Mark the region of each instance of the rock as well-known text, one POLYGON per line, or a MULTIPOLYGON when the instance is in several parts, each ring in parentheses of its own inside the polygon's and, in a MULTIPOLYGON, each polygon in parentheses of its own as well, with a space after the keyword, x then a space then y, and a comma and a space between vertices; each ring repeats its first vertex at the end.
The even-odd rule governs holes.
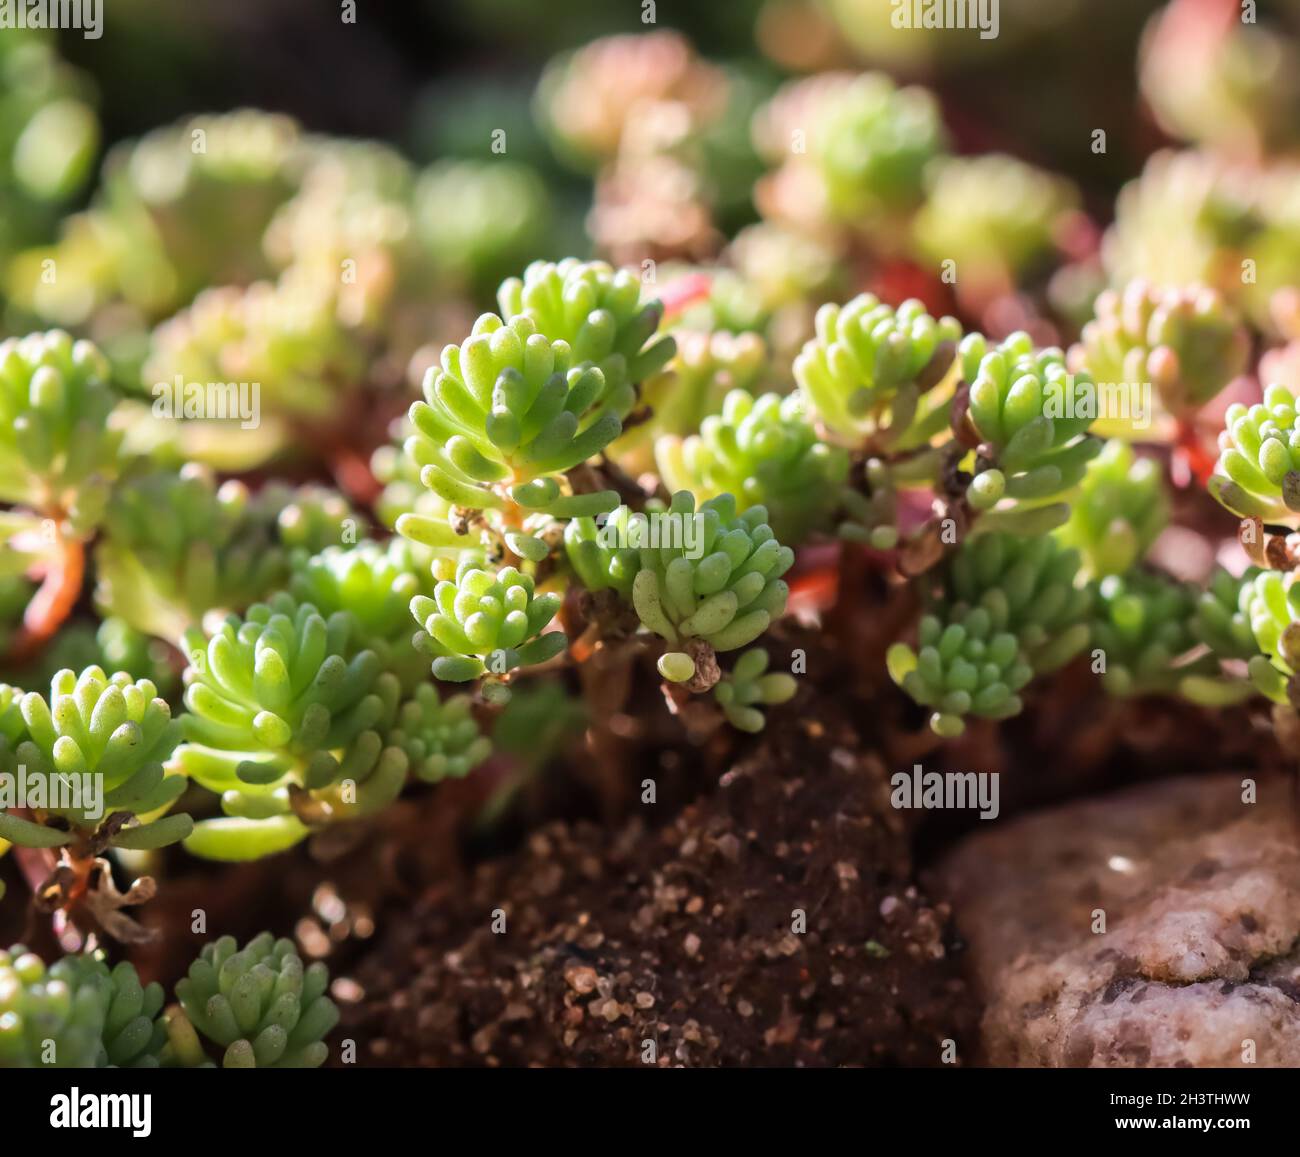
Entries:
POLYGON ((934 869, 931 892, 950 900, 958 930, 969 944, 971 973, 986 1003, 982 1021, 982 1061, 1001 1066, 1185 1067, 1190 1066, 1300 1066, 1300 838, 1289 780, 1260 779, 1255 803, 1243 802, 1243 779, 1238 774, 1170 780, 1039 813, 969 836, 934 869))

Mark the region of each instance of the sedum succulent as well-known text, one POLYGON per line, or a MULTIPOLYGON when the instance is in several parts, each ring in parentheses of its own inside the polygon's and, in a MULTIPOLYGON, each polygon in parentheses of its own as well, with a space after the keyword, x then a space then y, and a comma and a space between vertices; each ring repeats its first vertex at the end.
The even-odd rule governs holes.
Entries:
POLYGON ((705 419, 698 434, 686 438, 662 437, 656 443, 656 458, 663 483, 671 491, 688 490, 701 500, 730 492, 741 510, 761 504, 768 512, 768 521, 777 537, 787 543, 799 543, 815 530, 825 529, 849 470, 848 453, 819 440, 804 411, 804 399, 799 395, 766 394, 757 398, 742 390, 734 390, 725 398, 721 413, 705 419))
POLYGON ((204 286, 243 283, 261 274, 266 267, 260 251, 263 234, 275 211, 296 188, 302 158, 298 126, 288 117, 251 110, 239 110, 225 114, 196 116, 178 124, 154 130, 136 142, 118 146, 106 159, 101 210, 139 249, 119 275, 129 299, 159 312, 190 299, 204 286))
POLYGON ((187 631, 202 624, 205 617, 239 611, 274 591, 288 575, 288 553, 275 541, 275 513, 252 496, 244 483, 232 479, 219 485, 210 469, 191 462, 177 472, 159 471, 133 477, 117 488, 105 519, 105 532, 96 548, 96 604, 143 633, 179 644, 187 631))
POLYGON ((247 859, 285 849, 302 840, 314 825, 371 813, 393 800, 403 784, 408 766, 406 756, 381 738, 392 724, 400 694, 399 680, 369 648, 354 616, 343 610, 326 618, 312 605, 280 592, 268 602, 252 605, 242 618, 232 615, 208 639, 195 630, 187 635, 185 743, 177 753, 177 763, 196 783, 221 794, 224 817, 200 821, 185 846, 197 855, 219 859, 247 859))
POLYGON ((101 953, 64 956, 51 970, 63 972, 73 988, 97 990, 103 1013, 103 1023, 94 1067, 156 1068, 160 1066, 166 1039, 165 1025, 160 1015, 165 999, 163 987, 155 981, 143 986, 133 964, 123 960, 110 970, 101 953))
POLYGON ((0 812, 0 836, 19 845, 37 847, 63 846, 91 836, 112 813, 127 812, 139 822, 107 827, 109 846, 139 850, 155 849, 187 837, 193 825, 188 815, 163 816, 184 790, 185 780, 164 770, 180 737, 181 726, 149 680, 134 681, 123 671, 109 676, 93 665, 77 674, 68 668, 55 674, 48 699, 35 691, 23 695, 18 704, 24 731, 5 755, 6 771, 25 768, 28 804, 34 820, 0 812), (36 791, 44 791, 44 806, 35 803, 33 797, 36 791), (52 825, 60 820, 68 830, 52 825))
POLYGON ((754 648, 740 655, 730 672, 722 677, 714 689, 714 696, 728 721, 739 730, 756 733, 764 729, 766 722, 762 707, 781 704, 790 701, 798 690, 794 676, 783 672, 768 672, 769 656, 762 648, 754 648))
POLYGON ((489 673, 500 677, 519 667, 546 662, 566 649, 567 641, 563 631, 543 633, 559 608, 561 600, 557 593, 537 594, 533 578, 510 566, 496 573, 483 569, 483 557, 468 551, 458 566, 454 578, 438 582, 431 597, 418 595, 410 602, 410 612, 422 629, 416 636, 416 647, 433 657, 432 671, 436 678, 461 683, 489 673))
POLYGON ((879 448, 904 448, 923 444, 947 425, 947 407, 933 404, 925 391, 938 383, 933 374, 947 369, 945 346, 955 346, 962 334, 955 318, 932 319, 918 300, 908 300, 895 310, 870 294, 862 294, 842 306, 826 303, 816 313, 816 337, 805 344, 794 363, 794 374, 818 422, 833 435, 851 441, 865 440, 879 448))
POLYGON ((353 543, 365 533, 368 523, 341 494, 329 487, 313 483, 294 486, 272 481, 262 486, 253 498, 253 507, 259 519, 274 524, 280 543, 286 548, 318 552, 334 545, 353 543))
POLYGON ((1086 433, 1106 401, 1086 373, 1070 374, 1060 349, 1036 350, 1028 334, 1016 333, 991 350, 982 335, 973 334, 963 341, 960 352, 964 379, 969 385, 969 404, 964 418, 971 439, 979 442, 981 459, 967 496, 976 510, 991 510, 999 505, 1019 512, 1053 503, 1062 520, 1068 510, 1058 501, 1081 483, 1089 461, 1099 453, 1102 443, 1086 433))
POLYGON ((542 76, 535 103, 537 118, 559 154, 576 167, 587 169, 614 158, 631 117, 646 103, 674 101, 699 114, 719 107, 724 95, 724 77, 716 67, 702 59, 683 35, 670 29, 642 34, 603 37, 550 62, 542 76))
POLYGON ((109 429, 109 418, 119 397, 109 384, 109 364, 94 344, 55 330, 0 342, 0 500, 22 506, 56 521, 68 521, 76 534, 85 535, 98 523, 118 469, 117 457, 121 434, 109 429))
POLYGON ((1221 660, 1249 660, 1261 652, 1253 631, 1249 610, 1255 591, 1255 581, 1261 573, 1257 568, 1249 568, 1240 578, 1221 568, 1216 568, 1205 590, 1199 597, 1192 622, 1192 628, 1198 640, 1209 647, 1213 654, 1221 660))
POLYGON ((1096 458, 1089 462, 1079 490, 1073 498, 1068 521, 1054 533, 1064 545, 1078 549, 1087 572, 1095 578, 1129 571, 1146 553, 1169 521, 1169 501, 1160 464, 1155 458, 1137 457, 1129 444, 1117 439, 1107 441, 1096 458))
POLYGON ((246 287, 226 286, 204 289, 187 308, 155 328, 143 373, 146 385, 156 390, 159 383, 173 389, 177 383, 248 383, 248 401, 226 407, 228 412, 184 414, 185 420, 199 418, 226 426, 232 438, 263 422, 304 420, 323 421, 332 415, 344 390, 359 381, 364 371, 364 351, 359 336, 337 317, 339 284, 337 274, 315 275, 294 266, 276 282, 258 281, 246 287))
POLYGON ((424 679, 428 668, 412 643, 411 600, 418 594, 432 592, 429 561, 417 548, 399 538, 383 545, 367 540, 354 547, 331 546, 316 554, 296 553, 288 589, 299 601, 312 604, 325 617, 344 610, 355 616, 366 645, 375 651, 385 670, 396 674, 407 692, 424 679))
POLYGON ((1104 663, 1099 670, 1104 689, 1115 697, 1176 692, 1187 676, 1207 670, 1206 662, 1176 668, 1174 662, 1197 645, 1192 623, 1196 602, 1195 592, 1186 585, 1145 570, 1123 574, 1110 574, 1099 583, 1093 613, 1091 645, 1094 649, 1094 670, 1099 651, 1104 663))
POLYGON ((1262 401, 1249 407, 1239 402, 1229 406, 1225 415, 1225 428, 1219 435, 1219 455, 1207 488, 1224 506, 1238 515, 1259 517, 1267 520, 1292 523, 1300 509, 1300 426, 1297 399, 1284 386, 1272 385, 1265 389, 1262 401))
MULTIPOLYGON (((1245 370, 1250 350, 1250 337, 1230 306, 1216 290, 1197 286, 1162 289, 1140 279, 1129 282, 1122 291, 1105 290, 1094 305, 1095 317, 1084 326, 1080 343, 1070 351, 1070 364, 1076 369, 1085 369, 1096 382, 1152 384, 1166 409, 1175 416, 1187 416, 1218 394, 1230 381, 1245 370)), ((1101 427, 1132 435, 1140 430, 1133 422, 1109 416, 1101 427)))
POLYGON ((615 270, 603 262, 583 262, 570 258, 557 263, 533 262, 521 277, 503 281, 498 294, 501 316, 509 322, 525 315, 549 342, 566 342, 574 366, 599 368, 605 381, 599 410, 624 418, 636 402, 638 386, 671 360, 677 347, 672 336, 657 334, 664 310, 659 300, 642 301, 642 280, 629 270, 615 270))
POLYGON ((1077 552, 1063 548, 1050 536, 1027 538, 993 531, 967 540, 951 558, 942 578, 942 597, 933 597, 919 628, 919 652, 900 642, 890 649, 888 667, 892 678, 919 704, 932 710, 930 725, 937 734, 950 737, 962 734, 968 714, 997 720, 1017 714, 1023 706, 1019 693, 1032 677, 1058 668, 1081 651, 1089 639, 1088 615, 1093 594, 1077 582, 1080 561, 1077 552))
POLYGON ((1169 134, 1249 156, 1262 155, 1295 143, 1295 117, 1300 110, 1300 89, 1294 80, 1299 62, 1293 38, 1257 20, 1252 9, 1231 5, 1204 5, 1178 0, 1159 9, 1151 18, 1142 38, 1140 72, 1141 91, 1163 129, 1169 134))
MULTIPOLYGON (((506 323, 491 313, 477 320, 472 337, 461 346, 446 346, 439 367, 430 370, 424 381, 424 401, 413 404, 409 415, 416 430, 406 442, 406 452, 422 469, 421 480, 445 501, 467 510, 491 510, 504 520, 506 545, 522 557, 543 558, 548 548, 527 523, 529 513, 565 518, 609 510, 618 502, 614 491, 580 495, 566 493, 561 476, 606 447, 622 429, 601 369, 576 367, 568 342, 542 337, 530 316, 521 315, 506 323)), ((456 532, 430 518, 414 514, 398 519, 399 532, 434 548, 458 545, 456 532)))
POLYGON ((670 649, 659 661, 660 674, 674 683, 693 679, 704 647, 716 652, 734 650, 753 642, 785 609, 788 587, 780 578, 794 563, 793 551, 779 542, 766 522, 766 509, 756 505, 738 514, 734 497, 727 493, 696 506, 694 495, 682 490, 674 495, 667 511, 653 512, 653 520, 642 525, 656 536, 640 548, 641 563, 632 586, 632 601, 642 625, 665 640, 670 649))
POLYGON ((567 558, 577 576, 588 591, 615 590, 626 600, 631 600, 633 583, 641 565, 640 543, 649 542, 649 520, 647 515, 632 511, 627 505, 621 505, 607 515, 572 519, 566 524, 564 538, 567 558))
POLYGON ((329 1051, 323 1040, 339 1020, 337 1006, 325 995, 329 973, 321 961, 305 967, 289 939, 275 940, 265 931, 240 948, 233 937, 227 936, 205 946, 175 990, 185 1016, 201 1036, 224 1050, 221 1066, 232 1068, 316 1068, 324 1062, 329 1051))
POLYGON ((1277 571, 1261 571, 1248 577, 1241 583, 1240 610, 1250 626, 1259 652, 1247 660, 1250 680, 1258 690, 1275 702, 1286 703, 1290 700, 1291 682, 1300 668, 1300 593, 1291 576, 1277 571))
POLYGON ((432 783, 448 777, 463 777, 484 761, 492 751, 491 741, 481 733, 472 713, 472 702, 467 696, 457 695, 441 701, 433 684, 425 683, 415 688, 411 696, 399 709, 394 729, 389 736, 389 742, 403 749, 409 756, 412 774, 423 782, 432 783))
POLYGON ((95 1068, 100 1052, 105 1020, 105 1009, 100 978, 64 959, 47 968, 42 960, 20 944, 0 951, 0 1068, 32 1068, 45 1065, 63 1068, 95 1068))
POLYGON ((816 121, 809 129, 808 152, 824 187, 827 205, 833 218, 854 226, 889 218, 892 214, 913 208, 921 200, 925 167, 946 149, 947 138, 937 102, 931 93, 921 87, 898 88, 885 74, 867 73, 831 91, 816 109, 816 121))
POLYGON ((896 470, 880 458, 867 458, 855 468, 853 484, 844 488, 840 495, 842 521, 838 523, 837 534, 841 539, 880 550, 890 550, 899 542, 898 515, 898 479, 896 470))
POLYGON ((1020 276, 1052 253, 1064 218, 1076 208, 1080 197, 1071 182, 1004 154, 988 154, 979 156, 943 158, 927 171, 927 195, 913 222, 914 243, 923 256, 933 262, 955 261, 959 289, 969 281, 997 289, 1010 288, 1020 276))

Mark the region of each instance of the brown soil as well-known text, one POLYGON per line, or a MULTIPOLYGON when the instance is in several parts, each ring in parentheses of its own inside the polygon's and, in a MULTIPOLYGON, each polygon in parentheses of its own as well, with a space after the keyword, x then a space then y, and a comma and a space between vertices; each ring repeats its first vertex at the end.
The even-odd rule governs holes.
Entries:
POLYGON ((553 823, 533 834, 515 856, 481 865, 462 892, 439 888, 397 920, 353 974, 363 996, 345 1009, 341 1035, 356 1039, 359 1063, 390 1065, 753 1065, 938 1064, 945 1040, 967 1041, 977 1014, 945 938, 947 911, 933 906, 910 885, 912 859, 900 816, 888 806, 888 775, 882 763, 861 754, 856 730, 844 722, 832 732, 818 723, 780 730, 724 775, 718 789, 655 832, 638 816, 613 831, 586 823, 553 823), (494 915, 504 917, 505 931, 493 932, 494 915), (792 931, 802 909, 807 930, 792 931))

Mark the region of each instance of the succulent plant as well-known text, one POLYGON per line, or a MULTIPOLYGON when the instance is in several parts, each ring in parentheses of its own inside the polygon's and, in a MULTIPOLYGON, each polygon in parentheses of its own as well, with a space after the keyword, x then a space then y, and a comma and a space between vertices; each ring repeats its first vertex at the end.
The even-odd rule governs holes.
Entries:
POLYGON ((502 317, 509 323, 524 315, 533 321, 536 331, 551 343, 564 342, 568 345, 571 366, 599 368, 605 381, 596 416, 609 411, 621 419, 633 408, 639 385, 669 362, 677 348, 672 336, 657 333, 664 311, 659 300, 642 301, 642 280, 629 270, 615 270, 603 262, 583 262, 570 258, 557 263, 533 262, 520 278, 508 278, 497 293, 502 317))
POLYGON ((1129 444, 1117 439, 1106 442, 1098 456, 1088 463, 1082 483, 1072 499, 1069 520, 1054 533, 1063 544, 1079 550, 1086 572, 1094 577, 1125 573, 1142 559, 1169 520, 1169 500, 1160 463, 1151 457, 1137 457, 1129 444))
POLYGON ((1160 286, 1209 286, 1220 291, 1230 303, 1241 305, 1258 323, 1267 324, 1267 302, 1276 286, 1288 284, 1286 231, 1270 230, 1269 220, 1277 215, 1265 195, 1270 188, 1293 188, 1294 174, 1283 171, 1261 173, 1256 167, 1234 165, 1216 153, 1166 150, 1150 156, 1141 175, 1123 188, 1116 201, 1114 222, 1104 238, 1102 253, 1113 286, 1123 286, 1135 279, 1146 279, 1160 286), (1257 266, 1254 285, 1242 277, 1241 255, 1252 254, 1257 266))
MULTIPOLYGON (((1158 288, 1142 280, 1134 280, 1121 291, 1105 290, 1095 301, 1095 317, 1083 329, 1080 344, 1071 350, 1070 361, 1075 370, 1085 369, 1096 382, 1153 384, 1167 410, 1176 416, 1187 416, 1220 392, 1235 377, 1245 370, 1250 350, 1249 334, 1218 292, 1204 287, 1158 288)), ((1133 432, 1133 424, 1111 419, 1102 428, 1116 427, 1117 432, 1133 432)))
POLYGON ((1260 692, 1277 703, 1289 703, 1289 686, 1300 666, 1300 593, 1291 576, 1270 570, 1255 573, 1242 582, 1239 606, 1243 615, 1248 620, 1259 651, 1248 659, 1248 670, 1251 681, 1260 692))
POLYGON ((1116 201, 1114 222, 1104 239, 1103 256, 1114 285, 1122 285, 1141 277, 1160 285, 1215 284, 1211 279, 1217 248, 1228 240, 1227 219, 1217 208, 1230 180, 1228 167, 1210 153, 1169 149, 1157 152, 1148 159, 1141 174, 1121 189, 1116 201))
POLYGON ((621 505, 607 515, 571 519, 565 526, 564 539, 567 558, 577 576, 588 591, 615 590, 626 600, 631 600, 633 582, 641 565, 640 541, 649 541, 649 522, 645 515, 635 512, 625 505, 621 505))
POLYGON ((315 607, 281 592, 265 603, 253 604, 242 618, 232 615, 208 639, 195 630, 187 635, 185 744, 177 751, 176 762, 193 780, 222 796, 223 817, 201 821, 185 844, 191 852, 212 859, 248 859, 285 849, 305 838, 312 826, 369 813, 389 803, 402 788, 408 765, 405 755, 382 739, 393 722, 401 693, 398 679, 369 648, 354 616, 345 610, 324 618, 315 607))
POLYGON ((1300 62, 1293 41, 1279 30, 1248 17, 1235 5, 1203 5, 1179 1, 1165 5, 1153 15, 1143 35, 1139 75, 1142 92, 1161 126, 1168 134, 1250 157, 1295 143, 1295 116, 1300 110, 1300 92, 1293 80, 1300 62), (1197 83, 1187 83, 1193 74, 1197 83))
POLYGON ((253 497, 252 506, 259 519, 274 524, 280 543, 287 548, 318 552, 332 546, 354 543, 367 532, 368 522, 342 495, 327 486, 311 483, 293 486, 273 481, 262 486, 253 497))
POLYGON ((408 542, 397 538, 384 545, 365 540, 354 547, 329 546, 315 555, 296 551, 288 591, 303 603, 311 603, 326 618, 342 610, 354 615, 366 645, 375 652, 385 670, 396 674, 407 692, 427 676, 428 666, 412 644, 411 600, 418 594, 431 594, 433 587, 428 558, 408 542))
POLYGON ((191 462, 177 472, 157 471, 130 478, 116 489, 105 519, 105 531, 95 551, 97 605, 141 632, 179 644, 188 630, 202 625, 204 618, 241 610, 274 591, 288 576, 288 554, 275 540, 275 513, 252 497, 244 483, 232 479, 218 485, 211 470, 191 462))
POLYGON ((632 586, 632 601, 642 625, 665 640, 670 650, 658 660, 660 673, 671 682, 687 682, 695 676, 700 661, 707 653, 734 650, 752 643, 785 609, 788 587, 780 578, 794 564, 793 550, 780 544, 766 522, 766 509, 756 505, 738 514, 734 497, 727 493, 696 506, 694 495, 682 490, 674 495, 668 509, 641 516, 637 534, 629 543, 640 549, 641 563, 632 586))
POLYGON ((946 150, 947 138, 937 102, 930 92, 920 87, 899 88, 884 74, 866 73, 831 93, 818 107, 816 123, 809 127, 808 153, 824 185, 828 207, 834 219, 854 225, 916 206, 923 195, 923 176, 927 165, 946 150))
POLYGON ((1261 573, 1257 568, 1249 568, 1240 578, 1221 568, 1216 568, 1206 588, 1198 598, 1192 623, 1192 628, 1198 640, 1208 646, 1216 657, 1223 660, 1248 660, 1261 653, 1253 631, 1249 609, 1255 590, 1255 581, 1261 573))
POLYGON ((720 108, 725 86, 721 71, 699 57, 685 37, 675 31, 666 30, 637 35, 610 36, 598 39, 549 63, 538 87, 535 105, 537 116, 560 156, 577 168, 589 169, 615 156, 630 118, 648 103, 667 100, 677 102, 698 113, 720 108))
POLYGON ((890 649, 887 662, 891 676, 918 704, 932 709, 930 724, 935 733, 949 737, 962 734, 968 714, 997 720, 1017 714, 1023 708, 1019 693, 1032 677, 1053 671, 1079 653, 1087 644, 1092 593, 1077 582, 1080 561, 1077 552, 1062 547, 1050 536, 1023 538, 1007 533, 991 532, 968 539, 952 557, 943 574, 941 595, 933 596, 919 627, 919 652, 901 642, 890 649))
POLYGON ((450 777, 463 777, 484 761, 492 751, 491 741, 481 733, 472 713, 472 704, 470 698, 460 694, 441 701, 435 686, 426 682, 415 688, 410 698, 400 706, 394 729, 388 735, 389 742, 405 751, 409 757, 412 774, 421 781, 431 783, 450 777))
POLYGON ((336 312, 343 325, 371 332, 385 331, 403 304, 426 296, 431 276, 414 239, 411 201, 414 176, 411 164, 390 146, 373 141, 309 138, 302 150, 306 157, 300 185, 291 199, 279 206, 264 233, 263 250, 277 270, 308 270, 315 283, 333 282, 339 291, 336 312))
POLYGON ((894 469, 881 458, 867 458, 854 473, 854 483, 843 488, 839 496, 842 518, 837 527, 837 535, 846 541, 868 546, 878 550, 889 550, 896 546, 900 537, 898 525, 898 481, 894 469))
POLYGON ((893 645, 888 655, 888 668, 892 678, 915 702, 932 710, 930 725, 936 734, 954 738, 965 730, 964 717, 971 715, 998 720, 1018 714, 1023 706, 1019 693, 1035 674, 1013 633, 1003 628, 991 607, 963 605, 946 610, 942 618, 935 614, 924 614, 918 628, 919 653, 902 643, 893 645))
POLYGON ((1071 182, 1009 156, 989 153, 981 156, 942 158, 927 171, 927 197, 912 223, 917 250, 932 262, 955 261, 958 289, 970 281, 1004 290, 1015 284, 1016 279, 1052 253, 1064 218, 1077 207, 1079 196, 1071 182))
POLYGON ((947 424, 947 407, 934 404, 927 394, 947 369, 944 349, 955 346, 962 334, 955 318, 932 319, 918 300, 908 300, 895 309, 864 293, 842 306, 826 303, 817 312, 816 337, 807 343, 794 362, 794 374, 820 424, 839 438, 899 449, 924 444, 947 424))
POLYGON ((180 738, 181 726, 149 680, 134 681, 123 671, 109 676, 93 665, 78 674, 67 668, 55 674, 48 699, 35 691, 23 695, 18 704, 25 729, 4 755, 5 771, 25 768, 27 805, 35 820, 0 812, 0 836, 21 846, 58 847, 92 835, 112 813, 127 812, 139 822, 107 827, 109 846, 138 850, 158 848, 185 838, 193 825, 188 815, 163 816, 184 790, 185 780, 163 769, 180 738), (34 794, 43 791, 44 803, 37 803, 34 794), (57 820, 67 825, 66 831, 50 822, 57 820))
POLYGON ((153 291, 141 303, 161 311, 191 298, 204 286, 243 283, 265 272, 261 238, 275 211, 296 190, 302 159, 298 126, 289 118, 249 109, 224 114, 197 116, 115 148, 105 163, 103 211, 112 216, 126 234, 158 254, 153 291))
POLYGON ((28 508, 44 517, 68 521, 74 532, 83 536, 93 529, 102 515, 118 465, 119 434, 109 429, 109 417, 119 397, 109 384, 109 365, 95 345, 57 330, 0 342, 0 500, 28 508))
POLYGON ((101 952, 65 956, 51 968, 51 973, 62 972, 76 991, 82 988, 98 989, 103 1012, 103 1026, 94 1067, 158 1068, 166 1041, 165 1026, 160 1015, 165 998, 162 986, 156 981, 144 986, 131 962, 122 961, 110 970, 101 952))
POLYGON ((276 282, 260 281, 245 287, 224 286, 202 290, 191 305, 155 328, 143 372, 145 383, 154 390, 209 383, 248 385, 248 398, 227 404, 225 412, 209 413, 206 404, 194 416, 243 433, 271 420, 323 420, 331 416, 343 391, 361 379, 364 365, 361 337, 342 323, 338 315, 339 275, 332 270, 328 277, 294 266, 276 282))
POLYGON ((1262 401, 1248 407, 1240 402, 1230 405, 1225 414, 1225 428, 1219 435, 1219 456, 1207 488, 1224 506, 1238 515, 1259 517, 1270 521, 1293 522, 1300 509, 1300 428, 1297 398, 1281 385, 1266 387, 1262 401))
POLYGON ((741 510, 758 505, 765 507, 773 531, 782 542, 798 544, 813 531, 826 528, 849 469, 848 453, 819 440, 804 411, 804 399, 799 395, 766 394, 758 398, 740 389, 727 394, 720 414, 705 419, 698 434, 687 438, 663 437, 656 444, 656 458, 663 483, 670 491, 689 490, 700 500, 731 492, 741 510))
POLYGON ((329 1054, 324 1039, 339 1020, 337 1006, 325 995, 329 973, 321 961, 305 966, 288 939, 275 940, 265 931, 240 949, 234 937, 227 936, 205 946, 175 990, 187 1020, 205 1038, 224 1050, 221 1066, 232 1068, 318 1068, 329 1054))
POLYGON ((729 673, 723 676, 714 689, 714 696, 728 721, 739 730, 756 733, 765 728, 766 720, 761 707, 783 704, 793 698, 797 690, 795 677, 785 672, 768 672, 769 658, 767 652, 756 647, 739 656, 729 673))
POLYGON ((20 944, 0 951, 0 1068, 32 1068, 45 1065, 63 1068, 95 1068, 101 1049, 105 1020, 105 1006, 99 977, 63 959, 47 969, 43 961, 20 944))
MULTIPOLYGON (((613 508, 618 496, 612 491, 578 495, 564 492, 561 476, 607 446, 621 431, 621 419, 611 406, 601 369, 574 366, 570 345, 541 336, 531 318, 523 314, 506 323, 487 313, 475 323, 473 336, 462 345, 444 348, 441 367, 429 371, 424 384, 424 401, 413 404, 409 415, 416 431, 406 442, 406 454, 422 468, 421 481, 447 502, 466 509, 499 512, 505 520, 505 542, 518 556, 541 558, 549 548, 525 523, 528 512, 556 517, 591 515, 613 508)), ((400 533, 434 548, 458 544, 455 532, 429 518, 410 514, 397 520, 400 533)))
POLYGON ((1197 644, 1192 624, 1197 598, 1191 587, 1145 570, 1125 574, 1109 573, 1098 585, 1093 614, 1091 646, 1105 658, 1099 671, 1104 689, 1116 697, 1175 692, 1187 676, 1208 670, 1205 661, 1177 668, 1174 663, 1197 644))
POLYGON ((1089 462, 1101 451, 1101 442, 1086 432, 1108 401, 1085 373, 1070 374, 1060 349, 1036 350, 1028 334, 1016 333, 991 350, 982 335, 974 334, 963 340, 960 352, 964 380, 969 384, 969 404, 964 417, 988 465, 977 469, 967 496, 977 511, 1011 506, 1018 512, 1054 503, 1062 519, 1069 512, 1059 501, 1081 483, 1089 462))
POLYGON ((433 657, 432 671, 436 678, 452 682, 465 682, 487 674, 502 676, 516 668, 546 662, 563 651, 568 643, 563 631, 542 633, 560 608, 560 595, 536 593, 534 579, 511 566, 494 573, 484 568, 482 556, 467 551, 458 566, 454 578, 437 582, 432 598, 419 594, 411 600, 410 611, 422 629, 416 636, 416 647, 433 657))

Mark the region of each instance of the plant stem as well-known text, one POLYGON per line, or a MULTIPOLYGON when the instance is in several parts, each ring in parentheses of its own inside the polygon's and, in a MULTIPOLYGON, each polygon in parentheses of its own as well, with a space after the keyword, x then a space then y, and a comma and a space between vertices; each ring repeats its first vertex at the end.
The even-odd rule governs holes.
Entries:
POLYGON ((85 571, 85 547, 80 539, 60 534, 55 543, 53 557, 45 566, 41 585, 30 601, 24 614, 23 625, 16 637, 9 656, 10 661, 21 663, 35 656, 66 620, 81 593, 85 571))

